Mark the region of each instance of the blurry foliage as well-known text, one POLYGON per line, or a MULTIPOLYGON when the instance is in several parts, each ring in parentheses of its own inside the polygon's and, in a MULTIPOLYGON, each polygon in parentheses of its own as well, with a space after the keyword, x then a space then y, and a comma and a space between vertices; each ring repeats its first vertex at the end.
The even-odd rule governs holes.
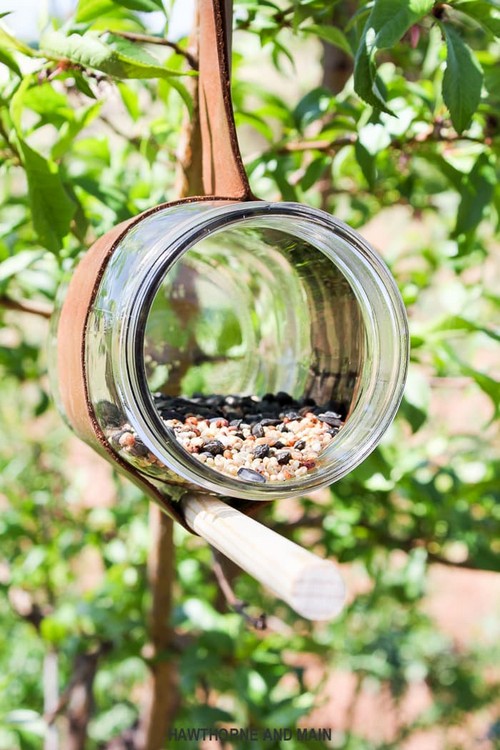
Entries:
MULTIPOLYGON (((495 658, 490 645, 464 651, 438 630, 423 608, 429 562, 494 571, 497 562, 500 479, 498 451, 499 370, 487 365, 498 342, 498 245, 494 241, 500 210, 498 167, 500 128, 499 7, 490 1, 379 0, 349 3, 351 17, 335 26, 344 11, 336 1, 297 0, 293 3, 243 0, 235 2, 234 107, 248 155, 246 161, 254 193, 264 198, 296 200, 327 209, 358 228, 375 219, 391 222, 399 206, 418 236, 385 252, 409 310, 413 358, 404 403, 383 444, 354 472, 332 487, 329 505, 304 497, 298 521, 287 524, 285 503, 263 511, 267 523, 354 568, 367 585, 336 622, 318 627, 307 625, 243 575, 236 582, 237 595, 281 620, 269 633, 253 632, 236 613, 220 613, 208 548, 177 527, 176 650, 165 657, 179 660, 182 700, 177 726, 210 726, 223 721, 242 726, 293 726, 316 705, 321 686, 306 685, 302 655, 355 675, 359 691, 386 691, 396 711, 413 685, 424 685, 433 699, 413 723, 400 722, 393 741, 370 741, 350 729, 336 732, 334 747, 353 750, 401 748, 408 737, 425 728, 440 727, 444 748, 472 748, 447 739, 447 729, 492 705, 497 695, 489 669, 495 658), (320 81, 305 91, 299 73, 310 62, 320 68, 322 45, 334 45, 354 74, 336 95, 320 81), (455 394, 453 411, 467 414, 453 433, 433 410, 446 386, 455 394), (250 69, 253 53, 270 72, 270 83, 250 69)), ((189 97, 185 76, 194 74, 185 39, 175 45, 145 44, 137 35, 148 33, 148 12, 163 14, 166 35, 170 7, 157 0, 79 0, 75 15, 63 24, 54 20, 35 47, 14 38, 4 17, 0 31, 0 304, 1 431, 0 436, 0 748, 30 750, 44 743, 42 664, 47 653, 58 653, 61 691, 71 678, 75 657, 106 645, 94 686, 96 705, 87 747, 100 749, 136 721, 141 687, 147 673, 147 505, 134 488, 120 481, 115 506, 88 508, 80 500, 84 478, 68 459, 68 433, 53 416, 47 393, 44 322, 8 309, 28 299, 52 303, 60 277, 82 250, 113 225, 172 196, 178 135, 189 97), (84 587, 80 579, 91 549, 95 576, 84 587)), ((493 747, 499 731, 485 713, 477 747, 493 747)), ((290 750, 320 745, 295 740, 282 745, 290 750)))

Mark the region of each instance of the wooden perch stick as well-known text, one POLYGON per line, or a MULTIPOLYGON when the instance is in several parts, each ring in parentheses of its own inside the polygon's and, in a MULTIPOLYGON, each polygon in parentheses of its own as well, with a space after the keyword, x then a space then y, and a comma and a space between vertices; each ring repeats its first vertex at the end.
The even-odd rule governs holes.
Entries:
POLYGON ((183 512, 189 526, 212 545, 269 589, 302 616, 312 620, 328 620, 337 615, 343 607, 345 596, 345 588, 341 577, 335 565, 316 556, 214 497, 198 494, 187 494, 182 501, 183 512))

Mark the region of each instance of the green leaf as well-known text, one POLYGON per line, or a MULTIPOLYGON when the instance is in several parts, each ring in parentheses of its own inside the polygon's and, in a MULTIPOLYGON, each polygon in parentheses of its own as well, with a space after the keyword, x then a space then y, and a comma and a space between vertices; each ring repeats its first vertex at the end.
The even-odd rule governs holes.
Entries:
POLYGON ((495 167, 488 154, 482 153, 478 158, 469 174, 465 179, 461 192, 462 198, 458 209, 456 225, 454 232, 454 236, 470 231, 476 228, 483 216, 484 211, 492 199, 496 181, 495 167))
POLYGON ((0 23, 0 45, 4 50, 6 49, 16 51, 30 57, 40 57, 41 55, 36 51, 12 35, 4 24, 0 23))
POLYGON ((0 63, 6 66, 20 77, 22 76, 21 71, 15 59, 4 49, 0 49, 0 63))
POLYGON ((473 379, 477 385, 490 399, 494 410, 494 414, 491 421, 493 421, 498 415, 500 408, 500 382, 486 373, 475 369, 460 361, 460 368, 463 374, 473 379))
POLYGON ((38 250, 26 250, 17 253, 0 263, 0 285, 2 285, 13 277, 18 275, 20 272, 29 267, 37 261, 43 256, 43 252, 38 250))
POLYGON ((75 81, 75 84, 78 90, 89 98, 96 99, 96 97, 84 75, 78 70, 73 70, 72 74, 75 81))
POLYGON ((141 79, 146 78, 168 78, 191 74, 166 68, 140 46, 122 38, 109 36, 114 46, 107 45, 95 32, 87 32, 84 37, 77 34, 65 35, 57 31, 50 30, 42 36, 41 43, 43 49, 47 52, 49 57, 65 58, 82 67, 98 70, 112 77, 124 79, 131 78, 141 79))
POLYGON ((61 249, 64 236, 68 233, 71 220, 75 211, 75 207, 62 184, 57 165, 29 147, 27 143, 20 138, 19 147, 28 183, 28 189, 33 225, 42 245, 54 253, 58 253, 61 249))
POLYGON ((313 34, 332 45, 337 47, 343 51, 349 56, 352 57, 353 55, 351 46, 344 33, 339 29, 333 26, 313 25, 305 27, 301 27, 301 31, 313 34))
POLYGON ((312 123, 325 115, 330 110, 334 100, 331 93, 327 88, 319 87, 308 92, 298 103, 292 113, 295 124, 298 130, 302 130, 312 123))
POLYGON ((103 104, 101 100, 76 112, 71 120, 67 120, 62 126, 59 131, 59 138, 52 149, 51 155, 54 160, 61 158, 72 145, 78 134, 92 122, 98 115, 103 104))
POLYGON ((498 4, 480 0, 460 0, 453 4, 453 8, 458 10, 467 15, 479 23, 487 31, 497 38, 500 37, 500 23, 499 8, 498 4))
POLYGON ((300 181, 300 186, 302 190, 306 191, 315 185, 325 171, 331 164, 331 159, 329 156, 321 155, 313 160, 307 167, 303 176, 300 181))
POLYGON ((161 0, 79 0, 76 13, 76 23, 88 23, 106 16, 119 16, 122 18, 133 18, 133 14, 131 14, 127 11, 139 11, 143 12, 164 11, 163 5, 161 0))
POLYGON ((10 109, 12 120, 17 131, 21 132, 21 117, 23 110, 27 108, 40 115, 39 125, 49 123, 58 128, 74 118, 74 112, 65 95, 57 91, 48 83, 38 84, 34 76, 26 76, 12 98, 10 109))
POLYGON ((124 105, 128 113, 133 120, 137 121, 141 114, 141 109, 138 95, 129 85, 122 83, 118 83, 117 86, 121 96, 124 105))
POLYGON ((448 24, 442 24, 447 44, 447 61, 442 88, 444 101, 449 110, 452 122, 457 132, 460 133, 469 127, 473 115, 479 104, 483 79, 483 72, 471 49, 462 39, 455 29, 448 24))
POLYGON ((469 332, 482 333, 495 341, 500 342, 500 328, 495 328, 492 323, 488 326, 481 325, 472 320, 467 319, 460 315, 456 315, 451 317, 447 317, 436 326, 433 330, 447 337, 452 333, 465 333, 469 332))
POLYGON ((358 139, 355 144, 354 148, 356 160, 358 163, 363 175, 367 182, 370 188, 373 188, 376 180, 376 168, 375 155, 369 152, 369 151, 358 139))
POLYGON ((386 105, 385 96, 376 73, 376 55, 379 50, 393 47, 409 29, 429 12, 434 4, 434 0, 375 0, 374 4, 365 26, 355 59, 354 80, 354 87, 357 94, 368 103, 380 110, 392 114, 386 105))
POLYGON ((143 12, 152 12, 163 11, 164 9, 162 0, 114 0, 116 5, 120 5, 132 10, 143 12))
POLYGON ((77 23, 88 23, 114 10, 114 3, 110 0, 79 0, 76 12, 76 17, 75 19, 77 23))

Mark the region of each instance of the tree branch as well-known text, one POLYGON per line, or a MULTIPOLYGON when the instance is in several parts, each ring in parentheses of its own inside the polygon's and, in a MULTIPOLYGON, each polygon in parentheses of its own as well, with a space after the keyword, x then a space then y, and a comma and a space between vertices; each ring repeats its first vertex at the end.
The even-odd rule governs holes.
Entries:
POLYGON ((0 115, 0 134, 5 142, 10 152, 11 157, 13 157, 17 163, 22 164, 21 156, 16 144, 11 141, 8 133, 2 118, 0 115))
MULTIPOLYGON (((202 149, 198 90, 199 84, 199 77, 191 77, 185 84, 192 98, 193 108, 191 113, 185 111, 181 130, 179 135, 175 187, 176 195, 180 198, 184 198, 190 195, 203 195, 204 190, 202 172, 202 149)), ((193 56, 198 56, 199 7, 197 2, 192 36, 190 40, 190 46, 193 56)))
POLYGON ((32 314, 49 319, 51 316, 53 311, 51 306, 44 303, 35 301, 22 299, 20 300, 15 300, 5 295, 0 295, 0 307, 10 310, 32 314))
MULTIPOLYGON (((408 553, 416 549, 425 549, 429 563, 441 564, 446 566, 472 570, 477 570, 484 569, 475 564, 472 560, 468 558, 462 561, 452 561, 438 554, 432 552, 427 549, 426 541, 418 537, 407 539, 401 539, 390 536, 370 524, 358 522, 357 526, 360 526, 371 533, 373 537, 372 541, 380 544, 389 549, 397 549, 408 553)), ((305 530, 314 528, 319 529, 323 528, 324 516, 320 514, 315 514, 304 516, 292 523, 283 523, 279 522, 272 524, 268 524, 270 528, 284 536, 289 537, 296 531, 305 530)))
POLYGON ((146 694, 145 705, 140 718, 136 736, 137 750, 157 750, 164 746, 169 727, 178 708, 179 698, 176 667, 171 658, 173 634, 170 624, 172 604, 172 592, 175 566, 174 557, 173 522, 156 504, 150 503, 150 549, 148 561, 148 575, 152 598, 149 629, 150 639, 148 650, 151 672, 146 694))
POLYGON ((188 50, 184 49, 174 42, 161 37, 133 32, 113 30, 115 31, 104 32, 127 39, 127 40, 140 43, 164 46, 171 48, 178 54, 184 57, 193 70, 198 70, 198 62, 195 56, 188 50))
POLYGON ((93 708, 93 686, 99 662, 102 656, 111 649, 111 642, 102 642, 95 650, 85 653, 78 653, 75 657, 69 683, 53 710, 45 716, 48 726, 52 727, 57 717, 64 713, 64 717, 66 725, 65 737, 63 742, 64 750, 85 750, 87 739, 87 731, 93 708))
POLYGON ((248 614, 246 610, 249 605, 236 597, 232 588, 225 574, 223 567, 223 560, 225 559, 216 549, 212 548, 213 564, 212 568, 217 581, 229 607, 242 616, 244 620, 257 630, 266 630, 267 626, 266 613, 261 613, 258 617, 254 617, 248 614))
MULTIPOLYGON (((405 139, 396 138, 388 145, 388 149, 403 150, 409 146, 420 145, 427 143, 434 142, 453 143, 463 141, 490 145, 491 139, 484 139, 452 133, 445 133, 439 127, 435 127, 427 133, 421 134, 405 139)), ((305 141, 292 141, 280 145, 276 148, 270 149, 268 153, 275 153, 282 154, 315 150, 327 153, 335 153, 341 148, 347 145, 354 145, 359 138, 353 134, 347 136, 343 136, 333 140, 321 139, 305 141)))

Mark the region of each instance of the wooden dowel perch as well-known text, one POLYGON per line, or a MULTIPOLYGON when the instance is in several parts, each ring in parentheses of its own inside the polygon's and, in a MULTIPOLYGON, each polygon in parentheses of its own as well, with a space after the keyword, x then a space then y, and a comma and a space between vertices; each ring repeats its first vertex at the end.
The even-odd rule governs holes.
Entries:
POLYGON ((199 494, 187 494, 182 501, 183 512, 188 525, 222 553, 264 585, 302 616, 311 620, 327 620, 336 616, 343 608, 345 597, 345 587, 337 568, 333 563, 322 559, 238 511, 216 498, 199 494))

